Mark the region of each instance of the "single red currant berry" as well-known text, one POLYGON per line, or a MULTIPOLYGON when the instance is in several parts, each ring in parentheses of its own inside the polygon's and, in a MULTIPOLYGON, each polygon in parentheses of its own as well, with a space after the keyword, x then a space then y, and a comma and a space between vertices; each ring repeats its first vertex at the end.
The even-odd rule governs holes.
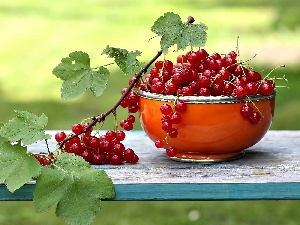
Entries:
POLYGON ((137 105, 139 101, 139 97, 136 93, 132 92, 130 92, 127 97, 128 97, 128 99, 130 103, 130 104, 135 105, 137 105))
POLYGON ((137 105, 129 105, 128 107, 128 111, 131 113, 135 113, 139 110, 139 106, 137 105))
POLYGON ((136 164, 139 160, 139 158, 135 153, 131 159, 130 163, 132 164, 136 164))
POLYGON ((99 149, 99 151, 103 153, 107 152, 108 153, 109 151, 110 153, 113 147, 113 143, 106 139, 101 139, 99 149))
POLYGON ((175 110, 180 113, 181 113, 185 112, 187 108, 187 104, 185 102, 181 101, 177 101, 175 105, 175 110))
POLYGON ((104 155, 99 153, 94 153, 92 156, 92 164, 97 165, 105 164, 104 163, 104 155))
POLYGON ((163 148, 164 144, 164 141, 162 140, 156 140, 155 142, 155 146, 158 148, 163 148))
POLYGON ((121 130, 117 130, 116 133, 116 139, 119 141, 123 141, 124 140, 126 136, 125 132, 121 130))
POLYGON ((72 127, 71 128, 73 133, 75 134, 79 134, 83 132, 83 128, 82 124, 77 123, 77 124, 72 125, 72 127))
POLYGON ((165 70, 172 72, 173 68, 173 64, 170 60, 166 60, 165 59, 164 64, 163 66, 165 70))
POLYGON ((171 105, 164 103, 165 104, 161 105, 160 110, 163 115, 170 115, 173 111, 171 105))
POLYGON ((129 148, 125 150, 124 153, 124 161, 128 163, 130 163, 135 154, 133 150, 130 148, 129 148))
POLYGON ((176 111, 170 116, 170 117, 172 124, 176 124, 180 123, 181 119, 181 114, 176 111))
POLYGON ((133 115, 129 115, 126 120, 131 123, 134 123, 135 121, 135 116, 133 115))
POLYGON ((250 82, 246 84, 246 88, 247 94, 248 96, 255 95, 257 94, 258 90, 258 84, 255 82, 250 82))
POLYGON ((178 55, 176 60, 178 64, 179 63, 186 63, 187 62, 187 58, 186 55, 178 55))
POLYGON ((178 135, 178 130, 176 128, 172 128, 170 132, 168 133, 169 137, 174 138, 176 138, 178 135))
POLYGON ((129 99, 125 97, 121 102, 121 104, 120 102, 121 107, 126 108, 129 106, 129 99))
POLYGON ((272 80, 263 80, 260 86, 259 93, 262 95, 271 95, 273 92, 275 88, 275 84, 274 83, 272 80))
POLYGON ((200 96, 210 96, 211 94, 211 93, 210 89, 205 87, 201 87, 198 92, 197 95, 200 96))
POLYGON ((163 124, 161 126, 164 131, 168 133, 169 132, 172 130, 172 123, 170 123, 165 121, 161 123, 163 124))
POLYGON ((85 135, 88 136, 90 135, 93 130, 93 127, 91 127, 87 130, 86 130, 89 125, 89 123, 85 123, 84 125, 83 123, 83 131, 85 131, 85 135))
POLYGON ((236 86, 232 93, 233 97, 240 98, 244 98, 246 96, 247 92, 245 87, 241 85, 237 85, 239 86, 236 86))
POLYGON ((91 163, 92 162, 92 158, 93 156, 91 152, 89 150, 85 149, 82 153, 81 155, 86 161, 91 163))
POLYGON ((114 141, 112 140, 116 139, 117 135, 115 131, 109 130, 111 131, 107 131, 105 135, 105 138, 110 141, 114 141))
POLYGON ((241 107, 240 111, 241 115, 246 119, 249 119, 250 117, 253 113, 253 109, 249 104, 245 104, 241 107))
POLYGON ((155 68, 159 70, 163 68, 163 63, 164 65, 163 61, 156 61, 155 64, 155 68))
POLYGON ((55 140, 58 142, 62 142, 67 136, 65 132, 57 132, 55 135, 55 140))
POLYGON ((100 139, 98 137, 94 136, 90 136, 90 138, 88 140, 86 144, 90 147, 94 149, 98 149, 100 146, 100 139))
POLYGON ((123 154, 125 150, 125 146, 121 143, 116 143, 115 145, 114 143, 113 149, 113 153, 117 155, 123 156, 123 154))
POLYGON ((123 163, 123 159, 122 156, 116 154, 112 156, 111 159, 111 164, 116 165, 121 165, 123 163))
POLYGON ((234 51, 230 51, 227 55, 232 58, 235 59, 237 57, 237 53, 234 51))
POLYGON ((249 117, 249 121, 253 124, 255 124, 259 123, 260 119, 261 121, 261 116, 258 112, 254 111, 253 111, 252 115, 249 117))
POLYGON ((121 126, 124 130, 129 131, 133 129, 133 123, 128 122, 130 121, 125 120, 124 124, 123 122, 123 127, 121 124, 121 126))
POLYGON ((166 153, 168 157, 174 157, 177 153, 177 149, 174 147, 171 146, 166 149, 166 153))
POLYGON ((75 154, 76 155, 81 155, 83 152, 84 148, 81 143, 75 143, 71 144, 71 145, 68 150, 65 151, 70 152, 71 152, 75 154))

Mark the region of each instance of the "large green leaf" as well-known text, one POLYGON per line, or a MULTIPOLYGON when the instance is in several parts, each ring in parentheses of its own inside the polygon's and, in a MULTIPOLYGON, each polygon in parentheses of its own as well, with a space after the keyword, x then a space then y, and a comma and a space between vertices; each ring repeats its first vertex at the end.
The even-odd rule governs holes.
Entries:
POLYGON ((115 194, 113 184, 111 180, 103 170, 98 170, 93 168, 84 160, 80 157, 67 153, 59 155, 54 165, 43 168, 40 176, 38 177, 34 194, 34 202, 37 212, 43 212, 57 205, 56 211, 56 215, 68 223, 76 225, 79 224, 91 224, 96 214, 100 209, 100 199, 106 199, 113 198, 115 194))
POLYGON ((43 114, 39 117, 32 113, 25 111, 14 110, 18 115, 12 119, 8 122, 3 125, 0 129, 0 136, 1 136, 12 142, 22 141, 22 144, 25 145, 31 144, 37 141, 51 138, 51 135, 45 134, 44 129, 48 122, 48 118, 43 114))
POLYGON ((162 16, 157 19, 151 28, 152 31, 161 37, 160 45, 163 52, 165 55, 168 51, 168 48, 176 44, 177 46, 177 50, 184 50, 187 46, 198 47, 202 47, 205 45, 207 38, 207 27, 203 23, 195 24, 186 24, 182 22, 180 16, 171 12, 167 12, 162 16))
POLYGON ((63 58, 60 64, 55 67, 52 72, 57 77, 64 81, 63 82, 61 90, 61 96, 63 100, 69 100, 77 98, 87 90, 91 90, 94 95, 98 97, 102 94, 106 87, 110 74, 110 72, 106 68, 102 66, 95 69, 91 68, 90 63, 90 59, 88 54, 80 51, 69 53, 69 57, 63 58))
POLYGON ((36 177, 40 174, 41 168, 40 164, 35 158, 35 157, 27 153, 27 148, 22 146, 18 143, 13 145, 3 137, 0 137, 0 182, 6 183, 7 187, 10 192, 13 192, 28 182, 34 177, 36 177))
POLYGON ((137 69, 139 69, 142 67, 143 63, 139 62, 136 58, 136 57, 141 55, 141 52, 139 51, 130 51, 130 52, 125 49, 116 48, 107 46, 103 51, 102 54, 105 54, 109 56, 107 57, 114 58, 115 62, 119 67, 124 74, 127 75, 135 73, 137 69))

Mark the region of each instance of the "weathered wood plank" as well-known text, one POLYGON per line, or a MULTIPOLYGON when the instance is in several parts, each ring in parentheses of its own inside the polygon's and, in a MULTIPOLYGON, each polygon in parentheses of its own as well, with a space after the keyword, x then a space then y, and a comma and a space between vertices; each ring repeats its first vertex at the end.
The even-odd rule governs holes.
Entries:
MULTIPOLYGON (((195 200, 201 200, 205 201, 214 200, 300 200, 300 183, 295 182, 293 183, 218 183, 220 184, 212 183, 198 183, 194 184, 180 183, 168 183, 170 184, 163 183, 115 184, 116 197, 112 200, 121 201, 133 201, 178 200, 186 200, 190 201, 195 200)), ((29 201, 33 199, 34 184, 28 184, 11 194, 6 188, 5 185, 0 185, 0 201, 29 201)))
MULTIPOLYGON (((106 165, 96 166, 96 168, 104 169, 114 182, 116 190, 116 196, 115 200, 219 200, 264 199, 300 199, 300 131, 269 131, 263 139, 257 144, 246 150, 246 153, 244 157, 235 161, 212 164, 186 163, 173 161, 167 158, 164 151, 156 149, 153 144, 144 133, 143 131, 133 131, 127 133, 127 138, 124 143, 126 147, 132 147, 141 159, 137 165, 126 165, 116 166, 106 165)), ((5 185, 0 185, 0 200, 31 200, 34 183, 31 183, 12 194, 7 191, 5 185)), ((45 144, 38 143, 29 147, 30 151, 35 152, 45 151, 45 144)), ((51 148, 55 148, 55 143, 52 139, 49 143, 51 148)), ((56 131, 48 131, 52 134, 56 131)))

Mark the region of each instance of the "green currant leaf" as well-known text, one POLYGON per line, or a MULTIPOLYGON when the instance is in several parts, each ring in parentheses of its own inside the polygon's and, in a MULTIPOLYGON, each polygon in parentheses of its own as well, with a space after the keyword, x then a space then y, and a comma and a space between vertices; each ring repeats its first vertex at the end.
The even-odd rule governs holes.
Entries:
POLYGON ((176 44, 177 44, 177 50, 184 50, 187 46, 198 47, 202 47, 205 45, 207 38, 207 27, 203 23, 197 24, 186 24, 182 22, 180 16, 171 12, 167 12, 156 20, 151 28, 152 31, 161 37, 160 45, 163 52, 165 55, 168 51, 168 48, 176 44))
POLYGON ((187 47, 190 46, 197 47, 201 47, 205 46, 207 40, 207 36, 206 32, 207 28, 204 24, 200 23, 201 24, 191 24, 185 25, 180 36, 176 39, 177 45, 177 50, 183 50, 187 47))
POLYGON ((44 129, 48 122, 48 118, 43 114, 39 117, 32 113, 25 111, 14 110, 18 115, 3 125, 0 130, 0 136, 1 136, 12 142, 22 141, 22 144, 25 145, 31 144, 37 141, 51 138, 51 135, 45 134, 44 129))
POLYGON ((143 66, 143 63, 139 62, 136 58, 136 57, 141 55, 141 52, 139 51, 130 51, 130 52, 125 49, 116 48, 107 46, 103 51, 102 54, 105 54, 109 56, 107 57, 114 58, 115 62, 119 67, 124 74, 126 75, 135 73, 135 71, 143 66))
POLYGON ((0 182, 6 183, 7 187, 10 192, 13 192, 28 182, 34 177, 36 177, 40 174, 41 168, 40 164, 35 158, 35 157, 28 153, 26 147, 24 147, 19 143, 12 145, 9 141, 2 137, 0 137, 0 182))
POLYGON ((63 82, 61 90, 61 98, 64 100, 69 100, 77 98, 87 90, 91 90, 94 95, 98 97, 102 94, 106 87, 110 74, 109 70, 102 66, 95 69, 90 68, 90 59, 88 54, 80 51, 69 53, 69 57, 63 58, 60 64, 55 67, 52 72, 56 77, 60 78, 63 82))
POLYGON ((91 224, 96 214, 100 209, 101 199, 108 199, 113 198, 115 194, 113 184, 111 180, 103 170, 98 170, 91 167, 82 157, 76 156, 74 154, 64 153, 57 157, 56 162, 51 166, 42 168, 42 171, 36 182, 36 187, 34 193, 34 204, 37 211, 42 212, 49 210, 51 208, 56 206, 56 215, 69 224, 91 224))

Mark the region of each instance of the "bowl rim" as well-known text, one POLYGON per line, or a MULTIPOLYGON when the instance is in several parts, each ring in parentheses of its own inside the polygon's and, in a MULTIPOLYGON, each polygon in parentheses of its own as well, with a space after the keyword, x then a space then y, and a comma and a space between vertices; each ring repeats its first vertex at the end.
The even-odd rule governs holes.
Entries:
POLYGON ((154 93, 138 90, 137 93, 140 97, 148 99, 161 101, 168 102, 173 102, 179 100, 183 101, 187 103, 201 104, 214 103, 238 103, 251 102, 255 102, 272 99, 276 97, 276 91, 275 91, 270 95, 262 95, 256 94, 258 95, 247 96, 244 98, 239 98, 228 96, 182 96, 166 95, 154 93))

